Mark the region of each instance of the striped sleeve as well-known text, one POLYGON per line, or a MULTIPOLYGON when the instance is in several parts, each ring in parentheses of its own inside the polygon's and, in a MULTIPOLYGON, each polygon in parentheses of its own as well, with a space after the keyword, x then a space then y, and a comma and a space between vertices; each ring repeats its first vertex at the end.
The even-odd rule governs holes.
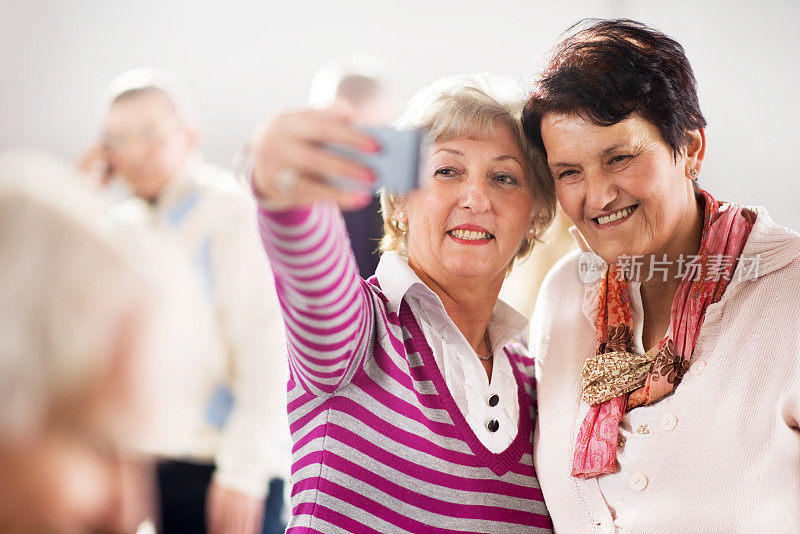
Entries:
POLYGON ((317 203, 310 207, 296 208, 286 211, 269 211, 259 207, 259 231, 274 274, 276 288, 286 328, 290 373, 305 390, 316 395, 328 395, 350 382, 362 365, 367 353, 373 328, 369 289, 359 276, 354 257, 339 209, 331 203, 317 203))

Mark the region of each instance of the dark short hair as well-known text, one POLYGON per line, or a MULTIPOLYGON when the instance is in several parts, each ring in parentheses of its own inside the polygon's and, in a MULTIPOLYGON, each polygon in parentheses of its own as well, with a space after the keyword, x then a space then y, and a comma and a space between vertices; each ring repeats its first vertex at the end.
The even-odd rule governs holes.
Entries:
POLYGON ((639 22, 627 19, 602 20, 585 18, 566 31, 573 32, 556 47, 523 111, 522 124, 529 142, 545 151, 541 133, 541 121, 547 113, 577 115, 598 126, 613 125, 636 113, 656 126, 676 159, 689 141, 688 132, 705 126, 706 122, 700 109, 696 89, 696 80, 683 48, 678 42, 664 34, 639 22))

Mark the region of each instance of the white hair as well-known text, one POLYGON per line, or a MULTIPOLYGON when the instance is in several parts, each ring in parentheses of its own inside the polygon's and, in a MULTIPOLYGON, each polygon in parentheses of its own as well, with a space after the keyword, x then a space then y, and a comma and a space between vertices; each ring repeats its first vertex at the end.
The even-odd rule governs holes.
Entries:
POLYGON ((197 121, 197 115, 192 101, 184 85, 178 77, 168 72, 148 67, 129 70, 121 73, 112 80, 106 88, 100 102, 100 116, 104 117, 112 104, 125 96, 150 91, 156 91, 164 95, 173 106, 178 117, 184 124, 191 124, 197 121))
POLYGON ((165 406, 156 407, 174 378, 175 356, 184 347, 171 316, 179 311, 149 271, 144 270, 108 237, 96 219, 106 210, 104 204, 89 191, 78 187, 70 169, 49 156, 31 153, 0 153, 0 326, 0 442, 30 435, 49 423, 47 418, 54 409, 69 409, 71 401, 112 377, 123 379, 118 398, 103 398, 103 423, 109 434, 132 446, 131 434, 145 428, 158 431, 167 428, 167 420, 150 421, 165 406), (120 364, 125 370, 118 376, 120 364))
POLYGON ((526 97, 523 84, 518 80, 505 76, 482 73, 474 73, 447 77, 440 79, 421 89, 409 100, 404 112, 394 125, 398 129, 428 129, 437 141, 442 136, 460 135, 476 128, 486 128, 490 133, 497 117, 519 121, 526 97))

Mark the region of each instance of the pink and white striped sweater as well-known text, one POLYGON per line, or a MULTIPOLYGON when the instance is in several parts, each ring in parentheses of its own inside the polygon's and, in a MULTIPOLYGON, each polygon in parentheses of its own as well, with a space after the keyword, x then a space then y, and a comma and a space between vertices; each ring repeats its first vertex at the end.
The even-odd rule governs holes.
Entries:
POLYGON ((403 303, 398 313, 391 310, 374 277, 368 283, 359 277, 338 208, 324 203, 311 207, 280 212, 259 211, 260 231, 273 271, 286 326, 289 356, 288 411, 293 442, 292 491, 292 515, 287 532, 353 532, 364 533, 413 532, 438 533, 471 532, 548 532, 552 528, 532 464, 534 405, 533 363, 522 346, 511 342, 504 349, 514 367, 521 413, 517 437, 505 451, 495 455, 482 445, 455 404, 421 330, 408 305, 403 303))

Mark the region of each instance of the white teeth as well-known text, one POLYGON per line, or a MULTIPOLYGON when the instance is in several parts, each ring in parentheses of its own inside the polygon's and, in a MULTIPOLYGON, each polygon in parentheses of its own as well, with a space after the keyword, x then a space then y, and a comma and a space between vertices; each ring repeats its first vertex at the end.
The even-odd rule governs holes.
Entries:
POLYGON ((469 240, 489 239, 491 236, 491 234, 483 232, 471 231, 460 229, 456 229, 449 232, 453 235, 453 236, 460 239, 469 240))
POLYGON ((635 207, 628 207, 617 211, 609 215, 597 218, 598 224, 606 224, 624 218, 628 216, 633 212, 635 207))

